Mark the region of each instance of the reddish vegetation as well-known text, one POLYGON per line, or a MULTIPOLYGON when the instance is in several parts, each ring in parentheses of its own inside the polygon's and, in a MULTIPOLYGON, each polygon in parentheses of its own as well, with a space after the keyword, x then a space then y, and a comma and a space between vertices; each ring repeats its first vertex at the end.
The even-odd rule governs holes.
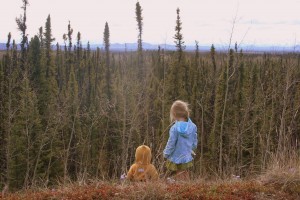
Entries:
POLYGON ((256 181, 216 182, 212 183, 196 182, 167 184, 163 182, 147 183, 118 183, 100 182, 82 186, 74 185, 54 189, 34 190, 29 190, 21 192, 8 194, 3 198, 0 194, 0 199, 23 200, 29 200, 33 199, 37 200, 48 199, 54 200, 58 199, 71 200, 108 199, 206 199, 213 200, 218 199, 234 200, 245 199, 249 200, 254 199, 296 199, 300 198, 298 194, 291 191, 284 191, 270 185, 263 185, 256 181))

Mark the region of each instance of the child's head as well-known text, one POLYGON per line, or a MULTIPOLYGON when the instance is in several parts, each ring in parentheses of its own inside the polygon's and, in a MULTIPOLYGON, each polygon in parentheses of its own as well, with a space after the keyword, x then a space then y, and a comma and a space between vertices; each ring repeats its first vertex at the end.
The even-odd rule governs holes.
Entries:
POLYGON ((152 155, 151 154, 151 150, 148 146, 144 145, 139 146, 136 150, 135 156, 136 160, 135 158, 136 163, 143 164, 150 164, 152 155))
POLYGON ((189 118, 189 114, 190 112, 188 107, 188 103, 185 102, 180 100, 176 100, 172 105, 170 111, 170 118, 171 122, 174 122, 176 120, 183 119, 187 120, 189 118))

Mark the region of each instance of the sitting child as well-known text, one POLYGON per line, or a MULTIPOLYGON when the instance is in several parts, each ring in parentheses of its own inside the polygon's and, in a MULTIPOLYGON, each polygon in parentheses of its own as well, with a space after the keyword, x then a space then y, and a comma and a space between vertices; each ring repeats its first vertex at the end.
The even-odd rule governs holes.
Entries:
POLYGON ((141 145, 136 149, 135 158, 135 163, 131 166, 129 171, 127 175, 127 179, 133 181, 140 181, 157 180, 158 178, 158 173, 154 165, 150 163, 151 161, 151 157, 152 157, 150 148, 149 147, 145 145, 141 145))

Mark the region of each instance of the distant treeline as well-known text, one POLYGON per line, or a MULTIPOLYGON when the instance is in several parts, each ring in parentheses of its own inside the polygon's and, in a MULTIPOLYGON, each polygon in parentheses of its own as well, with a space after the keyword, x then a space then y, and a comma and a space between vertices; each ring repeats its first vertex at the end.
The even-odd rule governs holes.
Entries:
MULTIPOLYGON (((270 46, 263 46, 247 45, 243 45, 243 52, 246 53, 252 53, 263 54, 264 52, 275 53, 299 53, 300 51, 299 45, 297 46, 270 46)), ((138 44, 136 43, 112 43, 114 44, 110 44, 110 51, 115 52, 121 52, 136 51, 137 49, 138 44)), ((165 50, 172 51, 176 51, 176 49, 175 45, 165 44, 158 44, 144 43, 143 41, 143 50, 147 51, 149 50, 153 51, 157 50, 159 46, 165 50)), ((227 46, 221 45, 216 46, 215 44, 215 47, 216 51, 224 53, 228 51, 227 46)), ((209 52, 211 47, 211 45, 202 45, 200 46, 199 47, 199 51, 202 52, 209 52)), ((90 49, 93 51, 97 50, 97 48, 99 48, 103 50, 103 44, 90 44, 90 49)), ((184 47, 186 52, 191 52, 195 50, 195 47, 191 45, 189 45, 184 47)), ((0 43, 0 51, 6 50, 6 44, 4 43, 0 43)), ((56 45, 52 44, 51 47, 52 50, 55 51, 57 47, 56 45)), ((81 47, 87 49, 87 43, 83 43, 81 47)), ((60 49, 64 47, 64 45, 60 45, 60 49)), ((17 48, 20 49, 20 45, 17 45, 17 48)))
MULTIPOLYGON (((300 55, 295 53, 287 54, 245 54, 236 46, 224 53, 216 52, 214 46, 206 53, 199 53, 198 41, 193 52, 185 52, 178 8, 176 26, 176 51, 166 51, 160 47, 152 51, 144 51, 140 34, 138 40, 140 44, 137 51, 125 52, 111 52, 109 46, 109 26, 105 25, 103 40, 105 45, 103 50, 97 49, 92 52, 89 44, 83 49, 79 31, 73 41, 73 30, 69 22, 62 47, 58 43, 56 49, 52 50, 51 18, 49 14, 44 29, 40 27, 40 33, 28 41, 26 31, 26 8, 24 14, 17 22, 22 35, 22 42, 19 50, 9 33, 5 51, 0 63, 0 189, 7 185, 10 189, 34 186, 44 186, 71 181, 86 181, 90 179, 102 179, 117 178, 126 171, 134 161, 135 148, 141 144, 147 144, 152 148, 153 163, 162 174, 164 162, 162 152, 168 137, 170 106, 174 100, 179 99, 190 102, 191 116, 198 128, 199 144, 196 153, 193 171, 195 176, 226 176, 232 174, 244 176, 255 174, 266 169, 271 158, 277 157, 288 159, 292 152, 299 151, 300 125, 300 55)), ((23 0, 25 9, 27 0, 23 0)))

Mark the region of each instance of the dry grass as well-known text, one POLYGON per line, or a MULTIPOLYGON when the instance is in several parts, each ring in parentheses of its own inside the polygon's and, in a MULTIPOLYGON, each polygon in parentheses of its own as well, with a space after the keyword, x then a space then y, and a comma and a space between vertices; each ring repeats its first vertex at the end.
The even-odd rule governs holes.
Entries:
POLYGON ((292 156, 279 157, 277 156, 272 158, 265 173, 254 180, 245 180, 232 178, 227 180, 216 180, 212 181, 200 179, 187 182, 182 182, 168 183, 163 180, 155 182, 140 183, 113 181, 90 181, 88 184, 83 182, 70 184, 66 186, 61 185, 54 188, 39 188, 6 194, 3 197, 0 193, 0 199, 15 200, 43 200, 47 199, 52 200, 81 200, 104 199, 114 199, 118 200, 125 199, 137 199, 141 200, 146 199, 154 199, 158 200, 163 199, 188 199, 231 200, 239 200, 243 199, 250 200, 254 199, 263 200, 277 199, 288 200, 300 199, 300 160, 296 153, 292 156))
POLYGON ((277 189, 288 193, 295 194, 299 194, 298 198, 300 199, 300 159, 296 152, 290 154, 289 157, 281 155, 273 156, 268 166, 268 168, 265 173, 260 176, 260 180, 263 185, 267 186, 271 186, 277 189))
POLYGON ((223 181, 205 182, 201 180, 195 180, 195 181, 175 183, 173 184, 168 184, 162 181, 145 183, 114 182, 116 183, 108 182, 96 182, 85 185, 73 184, 65 187, 61 186, 57 188, 51 189, 27 190, 16 193, 8 194, 0 199, 21 200, 28 200, 34 199, 38 200, 47 199, 55 200, 62 199, 68 200, 69 199, 79 200, 100 199, 179 199, 208 199, 212 200, 227 199, 235 200, 246 199, 296 199, 298 194, 286 193, 284 191, 278 190, 271 185, 263 185, 257 181, 223 181))

